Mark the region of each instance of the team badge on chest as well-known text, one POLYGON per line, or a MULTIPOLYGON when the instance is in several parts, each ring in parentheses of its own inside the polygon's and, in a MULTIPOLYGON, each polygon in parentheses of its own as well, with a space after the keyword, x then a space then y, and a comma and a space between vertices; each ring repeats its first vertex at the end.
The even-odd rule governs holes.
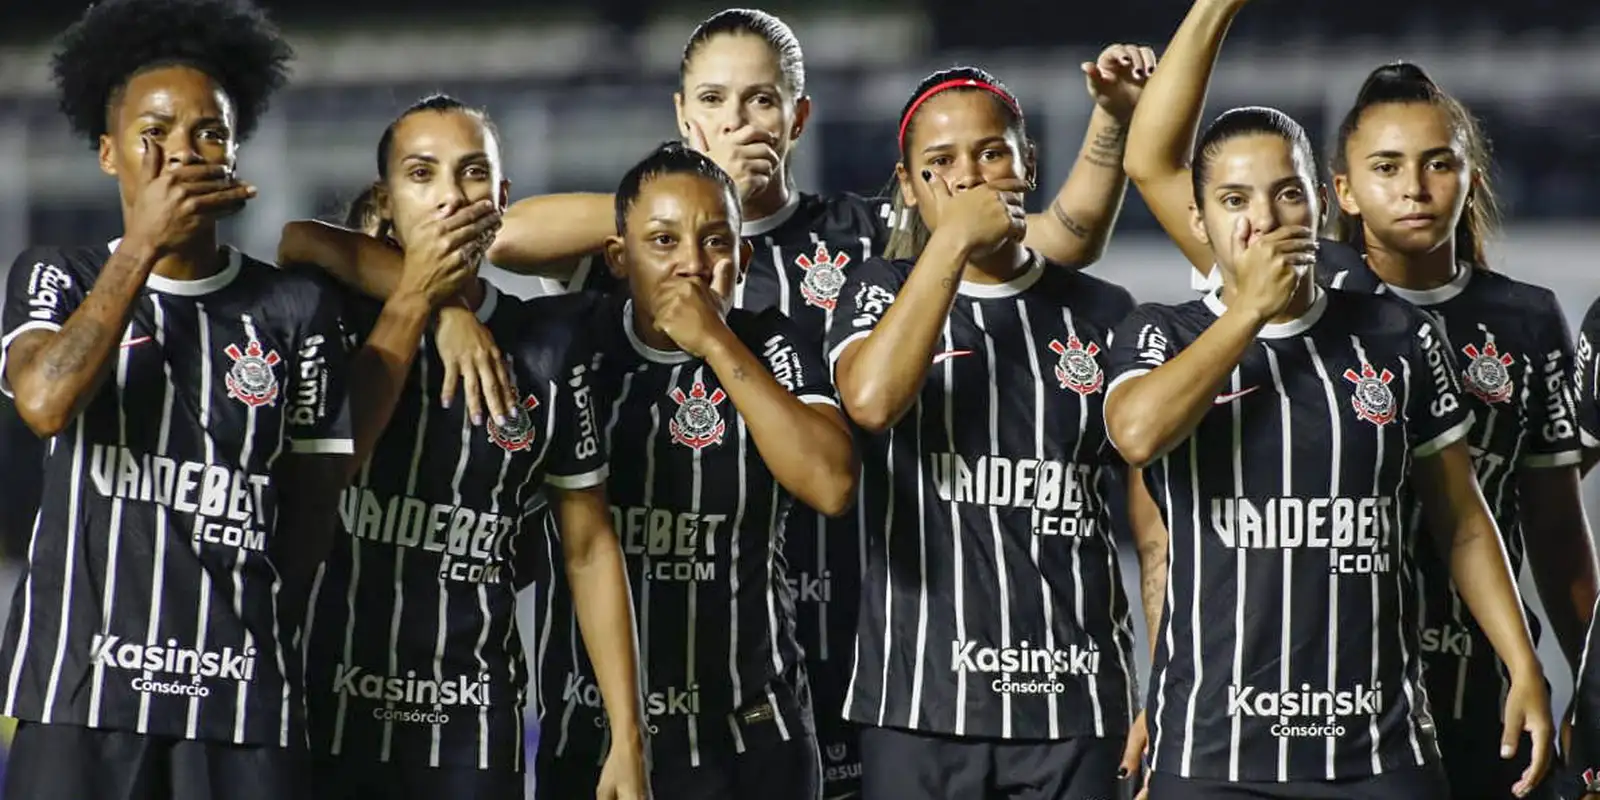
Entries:
POLYGON ((831 311, 836 307, 838 295, 845 282, 844 268, 850 261, 849 255, 842 252, 831 255, 824 244, 819 243, 813 256, 800 255, 795 262, 804 272, 800 292, 808 304, 831 311))
POLYGON ((1347 369, 1342 376, 1354 385, 1351 400, 1352 407, 1359 417, 1381 427, 1393 421, 1398 413, 1396 399, 1389 385, 1396 376, 1389 370, 1376 371, 1369 363, 1364 362, 1359 373, 1353 369, 1347 369))
POLYGON ((1515 361, 1512 355, 1500 353, 1491 337, 1480 351, 1475 345, 1469 344, 1461 349, 1470 359, 1464 371, 1464 383, 1467 390, 1487 403, 1494 404, 1508 401, 1513 393, 1513 383, 1509 369, 1515 361))
POLYGON ((1094 357, 1101 351, 1094 341, 1085 345, 1075 336, 1070 336, 1064 346, 1059 340, 1051 340, 1047 347, 1058 356, 1054 371, 1061 388, 1073 390, 1084 397, 1102 389, 1104 380, 1103 372, 1094 357))
POLYGON ((695 450, 719 444, 723 441, 726 428, 718 407, 727 396, 720 387, 708 394, 705 385, 696 381, 687 394, 675 386, 668 394, 679 406, 669 424, 669 431, 673 441, 695 450))
POLYGON ((252 336, 243 350, 237 344, 229 344, 224 351, 232 360, 232 364, 224 380, 230 396, 250 407, 258 407, 272 404, 278 395, 279 389, 274 369, 282 360, 274 350, 263 351, 262 343, 252 336))
POLYGON ((501 425, 491 416, 486 425, 487 432, 491 441, 509 453, 517 452, 529 449, 535 440, 537 431, 532 412, 541 404, 537 397, 531 394, 509 409, 507 424, 501 425))

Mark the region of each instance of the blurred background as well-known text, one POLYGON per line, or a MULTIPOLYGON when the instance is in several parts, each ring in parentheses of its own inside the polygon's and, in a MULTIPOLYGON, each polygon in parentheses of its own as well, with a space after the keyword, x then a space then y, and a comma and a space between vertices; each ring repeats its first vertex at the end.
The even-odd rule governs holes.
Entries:
MULTIPOLYGON (((500 126, 514 195, 577 190, 610 191, 626 168, 673 131, 671 98, 683 45, 696 22, 724 6, 701 2, 502 0, 274 0, 266 3, 300 51, 293 83, 242 153, 241 171, 262 193, 231 226, 231 240, 259 258, 273 255, 281 225, 292 218, 332 215, 374 175, 376 139, 393 114, 421 95, 444 90, 490 110, 500 126)), ((1508 214, 1494 267, 1556 290, 1573 327, 1600 289, 1592 264, 1600 245, 1600 133, 1600 6, 1569 0, 1345 0, 1335 3, 1258 0, 1235 24, 1214 82, 1208 116, 1237 104, 1273 105, 1299 119, 1322 152, 1365 74, 1379 62, 1403 58, 1418 62, 1481 117, 1495 146, 1498 190, 1508 214)), ((1067 5, 1056 0, 821 0, 765 6, 793 25, 805 51, 814 115, 795 161, 798 185, 807 191, 876 193, 891 173, 897 112, 921 75, 955 63, 976 63, 999 75, 1020 97, 1042 155, 1042 185, 1054 192, 1077 154, 1090 106, 1077 65, 1111 42, 1148 43, 1160 51, 1189 4, 1183 0, 1131 0, 1067 5)), ((105 241, 121 234, 116 196, 85 143, 69 136, 54 104, 47 65, 52 40, 85 6, 84 0, 0 0, 6 22, 0 29, 0 244, 6 262, 29 244, 105 241)), ((1109 253, 1094 271, 1152 302, 1185 298, 1188 267, 1160 234, 1135 192, 1130 194, 1109 253)), ((1556 650, 1543 647, 1559 713, 1571 685, 1556 650)), ((10 587, 0 585, 0 616, 10 587)))

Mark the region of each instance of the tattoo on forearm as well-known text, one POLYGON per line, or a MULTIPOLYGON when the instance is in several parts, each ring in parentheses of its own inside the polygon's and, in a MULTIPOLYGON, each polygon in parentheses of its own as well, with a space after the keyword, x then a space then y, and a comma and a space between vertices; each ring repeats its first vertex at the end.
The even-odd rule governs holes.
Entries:
POLYGON ((1106 168, 1121 170, 1126 141, 1127 132, 1126 125, 1114 124, 1105 127, 1096 132, 1090 141, 1084 155, 1085 160, 1094 165, 1106 168))
POLYGON ((1060 224, 1076 237, 1083 239, 1088 239, 1092 233, 1089 228, 1075 219, 1060 206, 1059 201, 1054 201, 1051 206, 1052 215, 1060 224))
POLYGON ((743 365, 736 365, 732 373, 732 377, 736 380, 743 380, 746 376, 746 371, 743 365))
POLYGON ((1165 584, 1165 563, 1146 563, 1143 568, 1142 585, 1142 597, 1146 614, 1156 616, 1148 622, 1153 627, 1158 623, 1160 614, 1164 604, 1165 584))
POLYGON ((57 380, 81 371, 86 365, 95 341, 102 336, 104 328, 98 321, 91 319, 82 319, 63 328, 55 342, 42 353, 43 359, 40 365, 43 377, 50 380, 57 380))
POLYGON ((956 284, 956 278, 952 275, 943 278, 941 282, 941 286, 946 289, 952 289, 956 284))

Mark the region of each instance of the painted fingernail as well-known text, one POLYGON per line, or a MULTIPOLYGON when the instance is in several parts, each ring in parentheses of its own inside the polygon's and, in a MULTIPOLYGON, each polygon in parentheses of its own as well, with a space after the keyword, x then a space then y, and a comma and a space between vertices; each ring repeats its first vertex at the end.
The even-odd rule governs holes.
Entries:
POLYGON ((1120 767, 1117 771, 1117 777, 1119 780, 1126 779, 1129 773, 1128 769, 1125 767, 1120 767))
POLYGON ((478 426, 482 424, 482 414, 472 414, 471 417, 473 426, 478 426))
POLYGON ((922 170, 921 175, 922 179, 926 182, 931 182, 931 172, 928 170, 922 170))
POLYGON ((503 415, 496 415, 496 423, 501 426, 505 427, 509 426, 510 421, 508 416, 503 415))

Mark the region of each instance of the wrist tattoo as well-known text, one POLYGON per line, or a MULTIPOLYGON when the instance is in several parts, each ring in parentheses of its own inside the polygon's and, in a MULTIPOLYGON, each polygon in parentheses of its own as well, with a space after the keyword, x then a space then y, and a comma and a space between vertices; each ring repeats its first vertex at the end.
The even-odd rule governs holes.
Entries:
POLYGON ((1122 157, 1125 149, 1127 132, 1126 126, 1121 124, 1111 124, 1101 129, 1094 134, 1084 155, 1085 160, 1094 165, 1111 169, 1122 170, 1122 157))
POLYGON ((1076 237, 1083 239, 1089 238, 1091 233, 1090 229, 1075 219, 1062 208, 1058 202, 1051 202, 1051 213, 1060 224, 1076 237))

